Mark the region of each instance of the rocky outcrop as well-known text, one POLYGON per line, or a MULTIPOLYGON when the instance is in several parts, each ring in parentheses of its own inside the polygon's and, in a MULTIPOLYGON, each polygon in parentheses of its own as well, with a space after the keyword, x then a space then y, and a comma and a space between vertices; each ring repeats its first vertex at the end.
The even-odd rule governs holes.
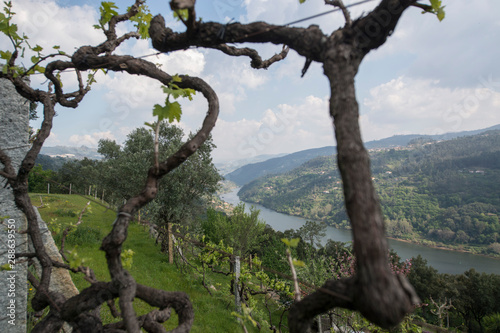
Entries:
MULTIPOLYGON (((14 258, 14 253, 27 253, 27 235, 17 233, 17 231, 26 230, 27 224, 25 216, 16 206, 11 188, 6 185, 6 180, 0 175, 0 265, 9 265, 11 270, 0 270, 0 326, 2 332, 11 333, 26 333, 27 283, 27 263, 14 258)), ((0 78, 0 148, 11 158, 14 169, 19 166, 28 148, 29 110, 29 103, 17 93, 11 82, 0 78)), ((1 170, 4 164, 0 163, 1 170)))
MULTIPOLYGON (((72 280, 68 270, 61 268, 57 268, 53 267, 51 277, 49 288, 50 291, 55 291, 61 293, 67 299, 79 293, 72 280)), ((40 230, 45 248, 46 251, 53 261, 64 263, 60 253, 46 224, 42 219, 37 209, 35 209, 37 214, 40 230)), ((36 259, 34 261, 37 274, 41 274, 41 266, 36 259)), ((29 245, 29 252, 34 252, 33 246, 30 240, 29 245)))

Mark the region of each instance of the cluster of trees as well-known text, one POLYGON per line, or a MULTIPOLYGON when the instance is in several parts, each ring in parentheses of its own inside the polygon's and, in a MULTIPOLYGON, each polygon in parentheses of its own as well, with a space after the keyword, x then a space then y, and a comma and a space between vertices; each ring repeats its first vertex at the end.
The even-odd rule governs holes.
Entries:
MULTIPOLYGON (((397 150, 393 149, 372 152, 372 171, 385 218, 387 230, 390 236, 410 239, 423 238, 448 244, 472 244, 484 246, 484 251, 494 252, 499 241, 500 231, 499 214, 500 210, 500 189, 497 185, 500 180, 500 167, 498 163, 500 155, 500 131, 490 131, 482 134, 440 142, 431 142, 416 140, 404 149, 397 150)), ((318 157, 285 174, 263 177, 243 186, 239 193, 243 200, 257 203, 284 213, 303 216, 310 219, 321 220, 338 227, 349 227, 348 220, 342 203, 343 193, 339 172, 332 157, 318 157)))
POLYGON ((420 256, 412 259, 412 268, 408 276, 417 293, 423 302, 424 306, 417 309, 417 314, 423 317, 427 322, 445 325, 451 327, 456 327, 469 332, 500 332, 500 275, 479 273, 472 269, 460 275, 439 274, 437 270, 427 265, 427 261, 420 256), (445 312, 440 312, 439 307, 447 308, 445 312))
MULTIPOLYGON (((298 230, 276 231, 259 221, 259 210, 251 209, 249 213, 244 213, 244 206, 239 204, 234 215, 229 217, 219 212, 209 211, 206 218, 202 223, 206 241, 222 242, 234 248, 236 253, 244 257, 252 256, 259 259, 264 270, 270 278, 279 279, 292 274, 285 255, 288 246, 281 239, 299 239, 297 246, 291 248, 292 256, 304 264, 296 267, 298 279, 302 281, 303 295, 315 291, 308 286, 319 286, 330 278, 339 279, 351 276, 356 272, 356 261, 351 244, 328 240, 325 245, 318 241, 324 236, 325 223, 309 221, 298 230), (238 236, 249 234, 249 246, 238 247, 238 236), (232 235, 216 232, 223 231, 232 220, 232 235), (236 224, 242 218, 247 219, 248 223, 236 224)), ((473 269, 457 275, 441 274, 435 269, 427 265, 427 261, 420 256, 404 261, 392 250, 387 254, 393 273, 407 276, 422 301, 414 315, 407 318, 404 324, 414 328, 408 329, 402 326, 392 331, 419 331, 417 326, 422 326, 422 322, 441 327, 455 328, 472 332, 498 332, 500 328, 500 275, 479 273, 473 269)), ((382 331, 371 325, 365 320, 348 311, 338 311, 329 313, 331 327, 354 330, 382 331)), ((291 302, 290 296, 280 292, 282 303, 291 302)), ((291 286, 291 281, 285 278, 286 283, 291 286)))
POLYGON ((221 242, 232 247, 235 255, 246 256, 255 251, 260 247, 261 243, 265 241, 269 236, 264 232, 266 227, 265 222, 259 219, 259 211, 252 206, 249 213, 245 213, 245 205, 242 203, 235 207, 230 217, 225 214, 211 209, 207 209, 207 218, 202 221, 201 226, 203 233, 207 240, 217 244, 221 242))
MULTIPOLYGON (((103 155, 103 160, 92 160, 86 158, 82 160, 70 160, 63 164, 57 171, 49 170, 42 170, 42 165, 37 165, 30 174, 28 181, 30 192, 47 192, 47 183, 51 184, 50 193, 68 193, 71 185, 72 192, 95 196, 113 206, 118 207, 135 195, 138 189, 146 183, 147 170, 154 164, 154 132, 148 128, 138 128, 131 132, 122 146, 111 140, 100 140, 98 152, 103 155)), ((222 179, 212 161, 211 153, 215 146, 210 137, 191 158, 160 181, 160 188, 156 198, 140 211, 142 218, 160 226, 165 226, 169 223, 180 223, 188 225, 204 212, 206 201, 218 190, 218 183, 222 179)), ((160 158, 164 158, 177 150, 184 144, 183 140, 184 134, 181 128, 165 123, 161 123, 159 129, 159 148, 160 158)))

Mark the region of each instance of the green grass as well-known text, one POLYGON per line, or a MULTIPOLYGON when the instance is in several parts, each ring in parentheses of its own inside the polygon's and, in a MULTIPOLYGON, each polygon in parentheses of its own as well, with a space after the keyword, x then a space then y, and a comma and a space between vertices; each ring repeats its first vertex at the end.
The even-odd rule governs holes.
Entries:
MULTIPOLYGON (((128 230, 128 237, 123 246, 123 250, 130 249, 134 251, 133 264, 129 271, 138 283, 167 291, 182 291, 188 294, 194 307, 195 317, 192 332, 243 332, 241 326, 231 314, 234 308, 233 298, 229 296, 228 288, 222 287, 211 296, 203 286, 200 277, 192 270, 180 271, 175 264, 168 264, 168 258, 160 252, 160 248, 154 244, 154 240, 149 238, 148 231, 142 226, 132 222, 128 230)), ((111 230, 111 226, 115 218, 116 213, 92 202, 83 216, 83 223, 70 233, 66 241, 65 251, 69 251, 77 246, 78 257, 87 259, 86 264, 94 270, 98 280, 106 281, 110 280, 104 253, 99 250, 102 238, 111 230)), ((51 230, 61 230, 54 237, 57 245, 60 246, 61 233, 67 225, 76 223, 80 212, 89 200, 75 195, 64 195, 30 194, 34 205, 39 205, 41 195, 45 205, 39 209, 42 218, 48 223, 51 230)), ((223 275, 207 274, 207 281, 214 286, 225 286, 229 284, 229 278, 223 275)), ((147 313, 154 308, 139 300, 134 300, 134 306, 138 315, 147 313)), ((88 282, 84 280, 81 274, 72 274, 73 280, 76 286, 80 291, 89 286, 88 282)), ((102 305, 101 314, 104 323, 118 321, 112 317, 107 305, 102 305)), ((173 329, 177 323, 177 317, 173 314, 171 319, 164 324, 167 329, 173 329)), ((251 325, 247 324, 248 331, 256 331, 251 325)), ((262 314, 265 309, 259 310, 262 314)))

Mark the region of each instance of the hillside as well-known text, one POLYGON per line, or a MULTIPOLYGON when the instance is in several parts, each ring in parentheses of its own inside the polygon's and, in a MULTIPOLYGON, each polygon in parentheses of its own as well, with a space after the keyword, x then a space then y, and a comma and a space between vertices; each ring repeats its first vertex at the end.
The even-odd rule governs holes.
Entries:
MULTIPOLYGON (((169 291, 182 291, 188 294, 195 311, 195 319, 191 332, 213 332, 215 327, 219 332, 242 332, 241 326, 230 312, 234 309, 233 299, 225 286, 230 284, 230 277, 225 276, 207 271, 204 277, 207 284, 212 287, 211 291, 212 295, 204 287, 201 279, 196 271, 183 266, 180 262, 173 264, 168 264, 168 256, 161 252, 160 248, 150 236, 147 227, 134 222, 130 224, 127 239, 123 246, 124 250, 130 250, 134 251, 132 265, 129 271, 138 283, 169 291)), ((92 202, 83 215, 83 223, 71 232, 66 241, 65 251, 75 250, 78 254, 94 270, 98 280, 106 281, 110 279, 104 252, 99 249, 102 239, 110 230, 116 216, 114 211, 92 202)), ((60 247, 62 230, 71 223, 75 223, 81 210, 85 206, 89 199, 77 195, 45 194, 30 194, 33 203, 39 206, 41 198, 44 205, 39 210, 42 217, 47 223, 54 236, 56 244, 60 247)), ((81 274, 71 274, 77 288, 81 291, 90 285, 81 274)), ((134 304, 135 311, 141 315, 150 311, 151 307, 141 300, 135 299, 134 304)), ((101 309, 102 317, 106 323, 119 321, 112 317, 108 307, 104 304, 101 309)), ((173 311, 172 318, 164 324, 166 330, 173 329, 177 321, 177 316, 173 311)), ((256 332, 256 328, 249 326, 249 331, 256 332)), ((32 292, 28 297, 33 297, 32 292)))
MULTIPOLYGON (((260 177, 273 174, 280 174, 289 171, 314 158, 321 156, 331 156, 336 153, 336 149, 333 145, 327 147, 310 149, 286 155, 281 157, 273 158, 257 163, 253 163, 245 165, 225 175, 226 179, 234 182, 240 186, 244 185, 260 177)), ((367 149, 379 149, 403 147, 409 144, 412 140, 421 139, 427 141, 431 140, 435 141, 450 140, 458 137, 469 136, 485 132, 491 130, 500 130, 500 124, 488 128, 471 131, 454 132, 436 135, 422 135, 418 134, 402 135, 396 135, 388 138, 366 142, 365 145, 367 149)))
POLYGON ((241 186, 257 178, 271 174, 277 174, 289 171, 307 161, 319 156, 331 155, 335 153, 335 146, 326 147, 306 150, 286 155, 286 156, 269 159, 265 161, 257 163, 248 164, 226 175, 225 178, 241 186))
POLYGON ((50 170, 57 171, 61 168, 63 164, 70 160, 69 158, 65 157, 58 156, 52 157, 48 155, 40 154, 39 154, 36 159, 35 161, 35 165, 41 164, 43 170, 50 170))
MULTIPOLYGON (((495 252, 499 241, 500 184, 500 130, 439 142, 429 142, 428 138, 424 140, 414 140, 408 147, 393 149, 376 149, 371 151, 372 169, 375 183, 386 219, 388 232, 391 236, 408 239, 425 239, 446 244, 463 245, 479 245, 486 251, 495 252)), ((242 200, 261 204, 269 208, 283 213, 302 216, 311 219, 324 221, 333 226, 344 228, 349 226, 343 206, 342 187, 335 159, 331 157, 318 157, 287 173, 257 179, 242 187, 239 193, 242 200)))
POLYGON ((217 168, 222 175, 230 173, 243 166, 250 164, 262 162, 270 159, 284 156, 285 154, 276 154, 278 155, 270 154, 265 154, 261 155, 258 155, 254 157, 242 159, 225 161, 221 162, 216 162, 214 163, 217 168))

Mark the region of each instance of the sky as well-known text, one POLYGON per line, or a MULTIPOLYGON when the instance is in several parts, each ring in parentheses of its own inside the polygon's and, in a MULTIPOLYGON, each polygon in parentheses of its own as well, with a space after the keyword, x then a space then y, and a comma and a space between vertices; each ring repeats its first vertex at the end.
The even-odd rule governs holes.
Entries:
MULTIPOLYGON (((422 14, 418 8, 410 8, 404 13, 393 34, 384 45, 366 56, 356 77, 356 90, 360 111, 360 121, 363 139, 367 142, 400 134, 436 134, 484 128, 500 124, 500 2, 495 0, 468 1, 464 0, 443 0, 447 17, 440 23, 434 15, 422 14)), ((170 74, 185 74, 201 77, 213 87, 220 99, 220 115, 212 134, 216 148, 213 153, 215 162, 246 159, 259 155, 290 153, 306 149, 335 145, 332 123, 328 113, 329 85, 320 64, 314 63, 302 79, 301 72, 305 59, 291 51, 285 59, 266 70, 251 69, 248 58, 227 56, 217 51, 198 48, 158 55, 147 39, 123 44, 115 53, 146 57, 170 74)), ((112 139, 121 144, 132 130, 154 120, 152 110, 154 104, 162 104, 166 97, 157 83, 141 77, 118 73, 99 73, 91 91, 77 109, 58 108, 52 131, 45 145, 81 146, 96 147, 99 139, 112 139)), ((100 0, 13 0, 16 21, 20 30, 28 35, 31 43, 43 46, 47 55, 55 44, 69 54, 81 45, 96 45, 103 41, 103 32, 92 27, 98 21, 100 0)), ((322 0, 309 0, 303 5, 296 0, 198 0, 196 13, 203 21, 240 22, 266 21, 275 24, 284 24, 329 10, 322 0)), ((200 128, 207 107, 206 101, 199 95, 192 102, 182 102, 183 112, 179 125, 187 134, 200 128)), ((337 12, 294 25, 297 26, 319 25, 324 33, 330 33, 344 25, 343 16, 337 12)), ((183 31, 182 24, 174 20, 167 1, 147 1, 153 15, 162 14, 171 28, 177 31, 183 31)), ((281 45, 248 45, 258 49, 262 56, 267 58, 281 51, 281 45)), ((356 18, 372 9, 379 1, 350 8, 352 17, 356 18)), ((65 73, 63 79, 65 90, 76 87, 75 74, 65 73)), ((32 87, 47 86, 47 82, 42 75, 32 76, 32 87)), ((119 0, 115 2, 122 11, 134 1, 119 0)), ((11 49, 9 41, 1 36, 0 49, 11 49)), ((121 24, 118 33, 126 33, 132 27, 121 24)), ((31 54, 27 53, 24 62, 29 67, 31 54)), ((356 1, 344 0, 347 5, 356 1)), ((39 126, 40 119, 31 125, 39 126)))

